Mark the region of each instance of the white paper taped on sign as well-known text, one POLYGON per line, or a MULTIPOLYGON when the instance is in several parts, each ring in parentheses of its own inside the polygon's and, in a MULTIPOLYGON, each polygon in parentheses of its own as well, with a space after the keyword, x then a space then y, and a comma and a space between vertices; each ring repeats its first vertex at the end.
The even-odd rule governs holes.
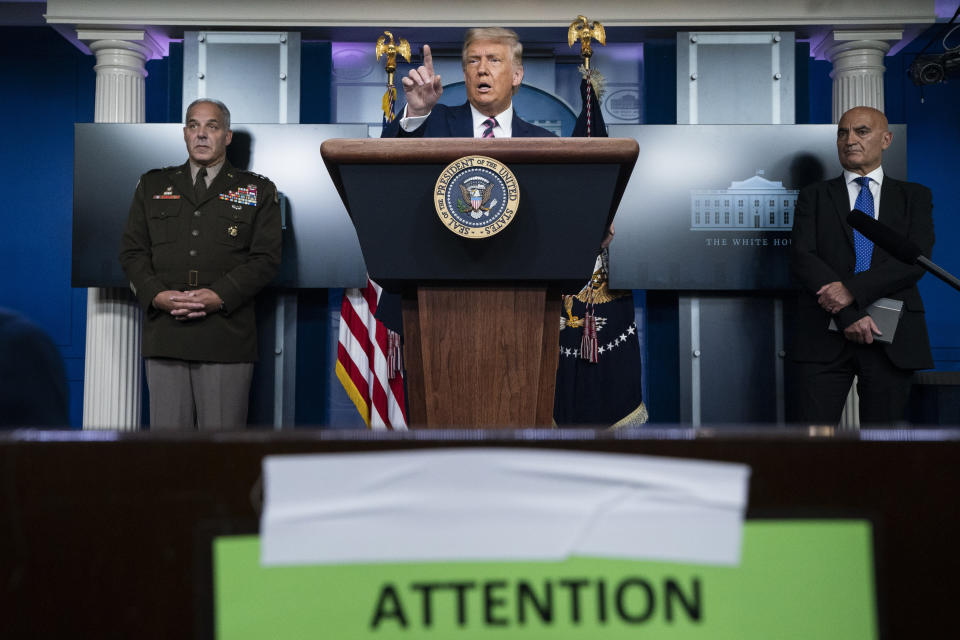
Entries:
POLYGON ((487 448, 273 456, 264 459, 265 504, 261 524, 262 564, 276 565, 475 560, 560 560, 575 555, 730 565, 739 564, 743 520, 747 500, 749 469, 746 465, 623 454, 487 448))

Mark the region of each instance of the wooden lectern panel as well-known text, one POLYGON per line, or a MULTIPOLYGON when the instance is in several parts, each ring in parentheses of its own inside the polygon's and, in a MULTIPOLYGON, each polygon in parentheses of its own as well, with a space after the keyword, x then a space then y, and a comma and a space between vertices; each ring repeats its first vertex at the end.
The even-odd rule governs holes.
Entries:
POLYGON ((552 426, 553 402, 558 354, 559 319, 561 311, 560 296, 548 294, 548 287, 490 288, 419 287, 415 300, 408 298, 404 305, 405 351, 409 396, 410 426, 431 428, 480 427, 552 426))
POLYGON ((562 297, 553 288, 579 289, 590 277, 601 240, 613 217, 638 155, 639 147, 634 139, 458 139, 326 140, 320 151, 354 223, 370 276, 389 289, 404 291, 404 323, 409 425, 427 428, 552 426, 562 297), (497 235, 481 239, 468 239, 449 232, 436 214, 436 183, 450 162, 468 155, 485 155, 510 165, 523 196, 513 223, 497 235))

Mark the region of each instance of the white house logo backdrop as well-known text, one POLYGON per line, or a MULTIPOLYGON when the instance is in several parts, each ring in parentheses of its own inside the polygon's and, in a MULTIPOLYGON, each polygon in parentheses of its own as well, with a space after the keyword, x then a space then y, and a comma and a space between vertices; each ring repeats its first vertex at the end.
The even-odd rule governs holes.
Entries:
POLYGON ((438 178, 435 189, 435 208, 442 223, 452 232, 466 238, 484 238, 497 234, 514 220, 519 203, 519 189, 515 176, 507 166, 492 158, 476 155, 459 158, 447 166, 438 178))
POLYGON ((781 181, 772 181, 765 178, 762 169, 754 176, 742 181, 733 181, 726 190, 691 189, 690 231, 736 231, 753 230, 789 232, 792 228, 794 211, 799 190, 785 190, 781 181))

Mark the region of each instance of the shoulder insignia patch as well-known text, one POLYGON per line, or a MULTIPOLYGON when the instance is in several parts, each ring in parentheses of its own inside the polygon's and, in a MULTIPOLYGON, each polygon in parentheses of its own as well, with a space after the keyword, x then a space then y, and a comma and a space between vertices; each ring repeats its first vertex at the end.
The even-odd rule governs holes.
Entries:
POLYGON ((245 173, 255 177, 261 180, 268 182, 271 181, 267 177, 248 170, 239 170, 243 173, 245 173))

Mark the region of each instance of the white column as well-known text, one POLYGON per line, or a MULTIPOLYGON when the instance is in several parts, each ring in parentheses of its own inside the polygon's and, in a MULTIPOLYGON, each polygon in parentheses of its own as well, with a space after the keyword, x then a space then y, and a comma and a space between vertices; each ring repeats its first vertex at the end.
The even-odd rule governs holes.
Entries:
MULTIPOLYGON (((876 31, 834 31, 816 47, 815 52, 833 63, 831 76, 833 80, 832 103, 832 122, 837 123, 846 111, 857 106, 869 106, 884 112, 884 57, 891 47, 890 42, 902 40, 902 31, 894 30, 876 31)), ((859 419, 859 399, 855 378, 849 392, 839 425, 840 430, 858 430, 860 426, 859 419)))
MULTIPOLYGON (((129 289, 88 289, 84 387, 83 428, 88 429, 136 430, 140 427, 141 399, 141 311, 129 289)), ((147 59, 158 56, 162 50, 145 31, 77 30, 78 38, 87 44, 96 57, 95 123, 136 123, 145 121, 144 83, 147 59)))
POLYGON ((868 106, 884 111, 884 90, 883 77, 885 70, 884 57, 891 48, 891 42, 902 40, 902 30, 879 30, 875 31, 832 31, 815 49, 815 53, 833 63, 832 121, 837 123, 844 112, 856 106, 868 106))

